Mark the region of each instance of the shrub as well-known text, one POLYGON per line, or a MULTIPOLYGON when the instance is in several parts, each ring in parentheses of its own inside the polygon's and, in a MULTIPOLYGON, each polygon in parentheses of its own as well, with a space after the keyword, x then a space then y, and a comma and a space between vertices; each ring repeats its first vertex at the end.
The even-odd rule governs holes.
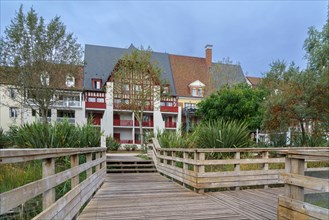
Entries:
POLYGON ((64 120, 63 122, 51 124, 46 124, 35 122, 31 124, 25 124, 20 127, 12 127, 9 132, 9 137, 14 146, 21 148, 63 148, 86 147, 96 147, 100 146, 100 142, 101 132, 99 129, 88 124, 81 127, 70 124, 68 121, 64 120))
POLYGON ((107 151, 117 151, 121 146, 121 144, 116 141, 112 136, 108 136, 107 138, 106 136, 106 141, 107 151))
POLYGON ((199 125, 196 129, 194 134, 196 146, 199 148, 239 148, 248 147, 250 140, 248 127, 247 123, 243 122, 233 121, 227 121, 219 119, 221 120, 210 121, 199 125))
POLYGON ((167 130, 162 131, 164 132, 160 132, 157 134, 157 138, 161 147, 164 148, 183 148, 188 147, 188 139, 185 138, 176 132, 169 131, 167 130))
POLYGON ((0 149, 5 148, 6 148, 10 147, 11 143, 9 138, 7 134, 5 134, 5 133, 0 127, 0 149))

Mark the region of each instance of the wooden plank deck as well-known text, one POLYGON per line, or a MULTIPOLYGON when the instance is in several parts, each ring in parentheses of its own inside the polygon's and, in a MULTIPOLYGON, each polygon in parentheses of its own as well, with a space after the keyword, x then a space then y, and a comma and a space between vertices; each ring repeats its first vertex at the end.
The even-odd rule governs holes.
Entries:
POLYGON ((213 219, 224 220, 239 219, 243 220, 252 219, 277 219, 276 214, 276 210, 279 193, 283 193, 283 189, 265 189, 234 191, 230 191, 201 194, 195 193, 173 182, 157 173, 128 173, 124 174, 108 174, 106 181, 77 219, 83 220, 92 219, 213 219))

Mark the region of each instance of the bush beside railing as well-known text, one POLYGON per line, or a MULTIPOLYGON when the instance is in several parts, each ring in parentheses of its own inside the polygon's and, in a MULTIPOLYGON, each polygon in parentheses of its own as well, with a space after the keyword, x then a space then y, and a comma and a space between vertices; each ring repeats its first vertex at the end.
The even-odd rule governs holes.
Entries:
POLYGON ((14 208, 42 194, 43 211, 33 219, 71 219, 75 217, 80 209, 91 197, 105 180, 106 170, 106 148, 59 148, 57 149, 6 149, 0 150, 0 164, 4 164, 15 163, 38 160, 42 160, 42 179, 35 181, 9 191, 0 194, 0 216, 5 214, 14 208), (59 173, 55 173, 55 158, 65 156, 70 156, 71 160, 71 168, 59 173), (62 197, 55 201, 55 187, 63 183, 69 179, 71 182, 71 190, 62 197), (85 155, 87 163, 79 164, 79 155, 85 155), (79 183, 79 174, 86 172, 86 179, 79 183))

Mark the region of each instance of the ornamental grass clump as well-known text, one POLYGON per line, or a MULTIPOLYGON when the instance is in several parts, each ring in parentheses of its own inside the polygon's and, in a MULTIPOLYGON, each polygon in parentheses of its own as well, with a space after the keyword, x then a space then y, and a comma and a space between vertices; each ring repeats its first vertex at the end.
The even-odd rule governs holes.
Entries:
POLYGON ((234 121, 227 121, 220 119, 213 121, 205 122, 199 125, 196 129, 194 134, 196 146, 199 148, 239 148, 248 147, 250 140, 248 127, 247 123, 233 120, 234 121))
POLYGON ((157 134, 157 138, 161 147, 164 148, 185 148, 189 146, 189 142, 187 138, 185 138, 179 134, 179 133, 166 130, 162 131, 164 132, 160 132, 157 134))
POLYGON ((14 147, 23 148, 67 148, 90 147, 99 147, 100 145, 101 131, 97 128, 89 124, 85 125, 81 127, 70 124, 66 119, 62 122, 51 124, 47 124, 35 122, 31 124, 25 124, 20 127, 12 127, 8 133, 9 138, 11 142, 14 147))

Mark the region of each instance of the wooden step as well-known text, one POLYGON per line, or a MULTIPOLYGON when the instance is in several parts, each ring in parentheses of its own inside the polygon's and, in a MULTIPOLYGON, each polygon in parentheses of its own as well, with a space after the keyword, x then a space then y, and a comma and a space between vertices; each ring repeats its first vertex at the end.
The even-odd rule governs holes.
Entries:
POLYGON ((156 168, 140 168, 138 169, 107 169, 107 173, 138 173, 153 172, 157 172, 156 168))

